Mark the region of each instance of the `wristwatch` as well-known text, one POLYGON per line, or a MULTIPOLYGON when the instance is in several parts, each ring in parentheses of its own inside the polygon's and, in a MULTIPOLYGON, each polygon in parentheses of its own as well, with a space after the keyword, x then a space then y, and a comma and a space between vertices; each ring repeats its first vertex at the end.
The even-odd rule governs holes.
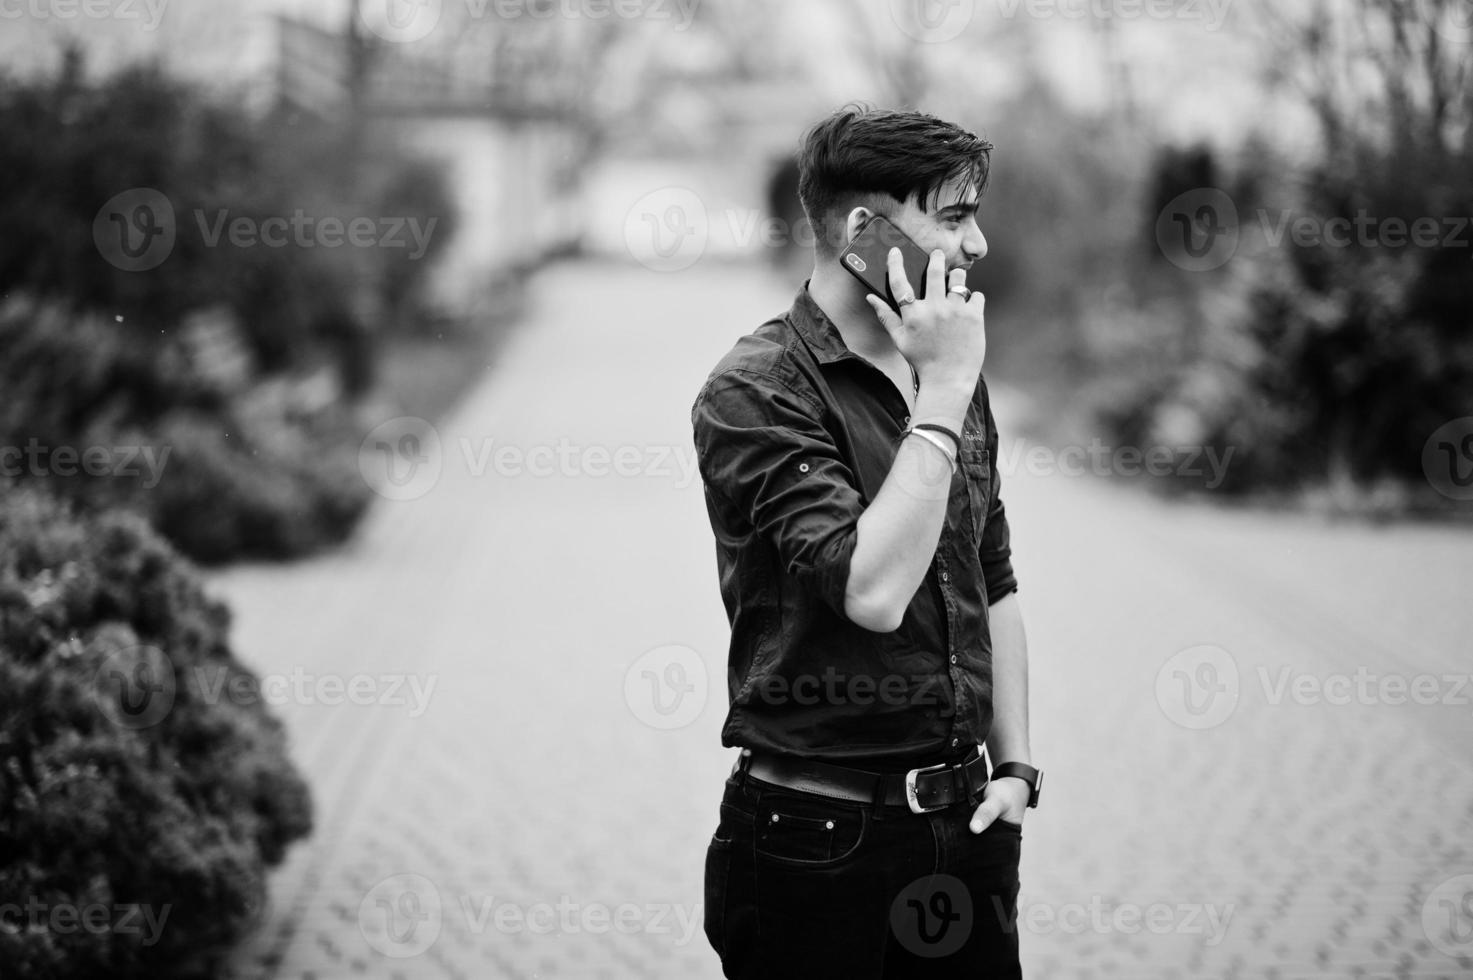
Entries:
POLYGON ((990 776, 994 780, 1005 777, 1014 777, 1022 779, 1030 785, 1030 795, 1027 806, 1035 809, 1038 805, 1043 777, 1042 771, 1026 764, 1017 762, 1005 762, 995 765, 990 776))

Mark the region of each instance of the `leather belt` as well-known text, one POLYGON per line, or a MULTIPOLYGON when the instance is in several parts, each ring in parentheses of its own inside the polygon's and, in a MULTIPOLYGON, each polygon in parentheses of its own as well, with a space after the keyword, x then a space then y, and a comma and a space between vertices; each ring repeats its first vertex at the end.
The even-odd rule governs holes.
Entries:
POLYGON ((733 775, 744 769, 752 777, 781 787, 853 802, 907 807, 914 813, 923 813, 941 809, 979 794, 988 780, 986 761, 979 751, 960 763, 945 763, 910 770, 904 773, 876 773, 807 759, 744 750, 733 771, 733 775))

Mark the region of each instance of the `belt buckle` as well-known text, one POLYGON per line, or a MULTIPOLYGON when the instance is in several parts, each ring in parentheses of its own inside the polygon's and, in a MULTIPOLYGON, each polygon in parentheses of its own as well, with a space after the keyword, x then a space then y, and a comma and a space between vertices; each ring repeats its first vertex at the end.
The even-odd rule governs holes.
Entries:
POLYGON ((950 763, 941 763, 932 766, 908 770, 905 776, 905 788, 907 805, 912 813, 919 814, 936 811, 945 808, 946 804, 924 807, 918 802, 916 782, 918 775, 946 770, 951 768, 950 763))

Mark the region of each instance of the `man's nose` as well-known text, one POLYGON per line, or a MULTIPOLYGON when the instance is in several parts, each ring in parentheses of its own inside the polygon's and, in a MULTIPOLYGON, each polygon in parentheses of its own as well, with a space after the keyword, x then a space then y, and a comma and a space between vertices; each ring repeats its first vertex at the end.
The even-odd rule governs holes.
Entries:
POLYGON ((983 258, 987 254, 988 248, 987 241, 976 222, 972 220, 963 241, 962 246, 964 253, 968 256, 969 260, 974 261, 983 258))

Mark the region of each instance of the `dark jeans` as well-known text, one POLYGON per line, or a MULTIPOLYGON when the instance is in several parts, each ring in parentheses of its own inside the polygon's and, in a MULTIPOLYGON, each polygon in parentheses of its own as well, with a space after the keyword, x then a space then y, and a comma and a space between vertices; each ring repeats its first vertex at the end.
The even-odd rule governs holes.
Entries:
POLYGON ((901 807, 849 803, 777 787, 738 773, 727 781, 718 827, 707 851, 705 874, 705 931, 729 978, 823 978, 966 977, 972 980, 1021 977, 1016 926, 1021 827, 998 820, 978 835, 967 828, 979 797, 921 816, 901 807))

